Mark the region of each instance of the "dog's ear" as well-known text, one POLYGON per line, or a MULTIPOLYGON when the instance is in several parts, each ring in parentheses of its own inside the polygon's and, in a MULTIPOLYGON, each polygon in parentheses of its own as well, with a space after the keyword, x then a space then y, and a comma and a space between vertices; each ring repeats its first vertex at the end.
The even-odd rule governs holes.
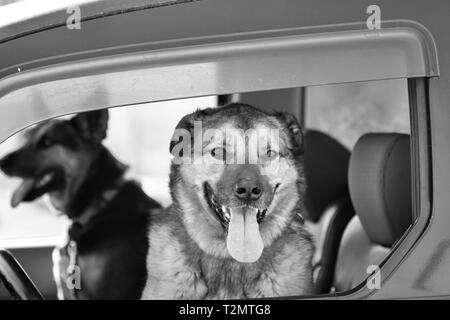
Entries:
MULTIPOLYGON (((198 110, 185 116, 180 120, 175 129, 170 142, 169 148, 169 152, 173 154, 173 150, 175 146, 183 141, 187 134, 189 134, 191 146, 191 151, 193 147, 194 137, 194 127, 195 121, 202 121, 207 116, 217 111, 212 108, 206 108, 208 109, 198 110)), ((177 154, 177 156, 183 156, 183 154, 177 154)))
POLYGON ((288 112, 282 112, 278 114, 279 119, 280 119, 284 122, 289 133, 290 144, 289 148, 291 148, 295 153, 295 154, 299 155, 303 154, 304 150, 304 136, 303 129, 294 115, 288 112))
POLYGON ((109 114, 107 109, 101 109, 103 110, 98 110, 80 113, 78 114, 70 120, 74 127, 80 134, 82 138, 92 142, 98 144, 102 142, 102 140, 106 138, 108 125, 109 114))
MULTIPOLYGON (((184 116, 179 122, 176 127, 172 136, 169 147, 169 152, 172 153, 174 148, 177 144, 181 142, 180 140, 183 136, 183 131, 186 130, 189 134, 191 138, 192 139, 193 139, 193 135, 194 123, 195 119, 194 114, 190 114, 185 116, 184 116)), ((182 154, 179 156, 183 156, 182 154)), ((191 142, 192 145, 192 140, 191 142)))

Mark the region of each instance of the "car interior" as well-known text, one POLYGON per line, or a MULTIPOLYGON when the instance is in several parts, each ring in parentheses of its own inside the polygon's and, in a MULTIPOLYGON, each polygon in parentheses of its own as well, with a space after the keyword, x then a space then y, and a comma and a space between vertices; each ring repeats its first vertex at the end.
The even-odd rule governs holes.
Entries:
MULTIPOLYGON (((397 133, 395 129, 384 127, 377 131, 377 125, 356 132, 357 141, 353 146, 315 126, 308 126, 308 113, 314 107, 304 102, 305 88, 297 88, 235 94, 218 96, 215 101, 218 106, 231 101, 240 101, 257 105, 262 108, 276 108, 289 111, 299 118, 304 125, 306 151, 303 158, 308 189, 305 198, 307 213, 304 217, 306 225, 312 234, 315 242, 315 251, 313 259, 313 270, 315 289, 315 294, 327 295, 350 291, 361 284, 369 277, 368 266, 372 265, 381 266, 413 221, 411 187, 411 162, 409 134, 402 127, 397 133)), ((0 256, 0 273, 5 286, 0 286, 0 298, 41 299, 56 299, 56 291, 52 276, 51 245, 37 245, 31 246, 19 246, 2 249, 0 256)), ((402 82, 397 85, 403 88, 406 84, 402 82)), ((409 115, 403 120, 409 123, 409 115)))

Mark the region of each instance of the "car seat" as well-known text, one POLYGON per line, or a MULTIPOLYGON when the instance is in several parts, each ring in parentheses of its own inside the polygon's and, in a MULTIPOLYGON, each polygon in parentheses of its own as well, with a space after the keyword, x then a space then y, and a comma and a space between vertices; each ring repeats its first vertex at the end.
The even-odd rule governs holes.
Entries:
POLYGON ((361 137, 356 144, 350 158, 349 175, 349 189, 352 201, 356 214, 346 228, 340 244, 334 278, 334 291, 339 292, 346 291, 355 287, 368 277, 367 268, 371 265, 379 265, 388 255, 395 244, 401 237, 412 222, 411 170, 410 141, 409 135, 393 133, 371 133, 361 137))

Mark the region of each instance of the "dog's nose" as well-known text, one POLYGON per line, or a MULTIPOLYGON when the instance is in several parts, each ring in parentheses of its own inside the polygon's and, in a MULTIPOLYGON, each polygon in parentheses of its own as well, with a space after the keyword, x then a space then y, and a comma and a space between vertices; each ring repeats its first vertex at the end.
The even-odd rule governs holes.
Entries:
POLYGON ((0 170, 4 172, 5 174, 9 174, 11 171, 15 161, 14 157, 15 159, 14 153, 7 155, 1 159, 0 160, 0 170))
POLYGON ((12 161, 8 160, 11 158, 7 156, 8 157, 5 157, 1 159, 0 160, 0 170, 5 171, 3 172, 7 172, 10 166, 10 162, 12 161))
POLYGON ((261 184, 256 181, 255 179, 247 178, 242 178, 236 183, 235 188, 235 193, 236 197, 242 200, 249 200, 253 201, 258 200, 261 196, 263 192, 263 188, 261 184))

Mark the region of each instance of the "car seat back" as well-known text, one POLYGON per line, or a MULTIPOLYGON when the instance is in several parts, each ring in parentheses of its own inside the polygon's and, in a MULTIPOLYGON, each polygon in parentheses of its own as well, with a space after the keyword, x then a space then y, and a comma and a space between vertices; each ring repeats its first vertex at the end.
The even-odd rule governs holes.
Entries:
POLYGON ((392 133, 373 133, 362 136, 357 142, 350 158, 349 175, 349 189, 351 198, 356 214, 346 228, 340 244, 334 279, 334 289, 339 292, 348 290, 358 285, 368 276, 367 269, 371 265, 378 265, 387 257, 395 243, 399 240, 412 221, 411 174, 410 141, 409 135, 392 133))

